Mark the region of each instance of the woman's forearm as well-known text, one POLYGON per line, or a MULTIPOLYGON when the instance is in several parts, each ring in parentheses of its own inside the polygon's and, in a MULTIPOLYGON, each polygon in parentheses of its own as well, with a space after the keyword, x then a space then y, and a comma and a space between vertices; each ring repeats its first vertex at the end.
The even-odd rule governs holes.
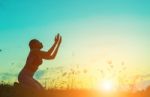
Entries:
POLYGON ((57 44, 56 41, 48 51, 48 54, 51 55, 51 54, 54 50, 57 44))
POLYGON ((58 44, 56 48, 52 54, 51 57, 54 58, 56 57, 58 50, 60 46, 60 44, 58 44))

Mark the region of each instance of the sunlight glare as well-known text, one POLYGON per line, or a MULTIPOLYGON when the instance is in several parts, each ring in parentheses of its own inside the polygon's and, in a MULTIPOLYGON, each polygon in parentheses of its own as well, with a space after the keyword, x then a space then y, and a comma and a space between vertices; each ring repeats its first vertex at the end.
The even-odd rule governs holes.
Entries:
POLYGON ((114 84, 112 80, 103 80, 100 85, 100 87, 99 85, 100 90, 104 91, 109 92, 114 90, 114 84))

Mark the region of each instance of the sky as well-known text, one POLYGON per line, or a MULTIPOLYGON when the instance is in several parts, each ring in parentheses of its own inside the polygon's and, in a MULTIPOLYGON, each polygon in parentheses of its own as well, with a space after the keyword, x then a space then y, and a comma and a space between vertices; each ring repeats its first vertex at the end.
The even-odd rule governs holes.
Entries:
POLYGON ((149 41, 150 33, 150 1, 148 0, 0 0, 0 70, 1 80, 7 80, 12 79, 17 80, 17 75, 25 63, 29 50, 28 44, 30 40, 35 38, 40 40, 44 46, 43 50, 48 50, 54 42, 54 38, 57 33, 60 33, 62 37, 62 43, 57 56, 55 60, 49 61, 46 60, 40 68, 39 71, 41 72, 47 68, 64 67, 72 66, 77 64, 82 67, 86 67, 93 68, 98 67, 102 69, 106 67, 107 63, 111 62, 116 69, 120 70, 120 64, 124 63, 127 69, 124 73, 128 75, 145 75, 149 74, 150 62, 149 57, 150 59, 150 39, 149 41))

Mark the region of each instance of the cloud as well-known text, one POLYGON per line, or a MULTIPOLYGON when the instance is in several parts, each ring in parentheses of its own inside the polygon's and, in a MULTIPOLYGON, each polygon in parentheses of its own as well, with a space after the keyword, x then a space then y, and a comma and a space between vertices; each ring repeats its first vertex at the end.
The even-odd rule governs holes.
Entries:
POLYGON ((46 72, 46 70, 40 70, 36 72, 35 77, 36 79, 40 79, 46 72))
MULTIPOLYGON (((4 82, 8 81, 12 81, 13 79, 13 81, 17 79, 18 75, 18 73, 13 73, 3 72, 5 73, 0 73, 0 81, 6 81, 4 82)), ((45 75, 47 71, 45 70, 40 70, 36 72, 35 77, 37 79, 41 79, 42 77, 43 75, 44 77, 44 73, 45 75)))
POLYGON ((142 78, 149 78, 150 76, 150 74, 144 74, 146 75, 141 75, 142 78))
POLYGON ((0 80, 4 81, 13 79, 17 77, 17 74, 7 73, 1 73, 0 76, 0 80))
POLYGON ((139 83, 136 85, 139 89, 139 90, 146 89, 150 84, 150 80, 146 80, 144 81, 143 81, 139 83))

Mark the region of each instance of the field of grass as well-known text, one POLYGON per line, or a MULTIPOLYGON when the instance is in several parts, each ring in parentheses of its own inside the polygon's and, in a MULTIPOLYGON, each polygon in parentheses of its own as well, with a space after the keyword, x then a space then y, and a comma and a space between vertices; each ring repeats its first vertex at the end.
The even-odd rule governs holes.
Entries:
MULTIPOLYGON (((4 81, 1 81, 0 86, 0 97, 150 97, 150 86, 145 89, 146 90, 137 91, 136 87, 137 81, 135 80, 140 80, 136 77, 132 79, 127 78, 129 79, 127 80, 131 80, 132 83, 130 84, 126 91, 121 90, 121 88, 118 89, 114 92, 106 92, 96 89, 95 90, 86 88, 86 86, 95 84, 97 80, 96 78, 104 75, 105 72, 99 69, 95 69, 94 67, 94 71, 98 74, 97 75, 96 77, 92 77, 94 76, 90 74, 90 69, 82 68, 78 66, 75 66, 64 70, 62 67, 58 68, 50 69, 53 70, 53 74, 55 71, 57 74, 58 75, 53 78, 52 77, 48 77, 52 74, 48 72, 45 72, 48 74, 47 79, 45 77, 43 80, 43 85, 44 85, 46 89, 43 91, 37 91, 30 89, 24 88, 20 86, 18 85, 20 84, 13 84, 15 85, 5 83, 4 81), (87 78, 86 80, 79 78, 82 74, 83 78, 87 78), (133 79, 133 83, 132 81, 133 79)), ((114 72, 113 70, 115 67, 112 68, 112 64, 108 64, 108 69, 111 69, 111 71, 109 71, 109 74, 113 74, 114 72)), ((122 79, 121 80, 122 76, 118 76, 119 81, 118 82, 120 83, 120 87, 125 82, 127 82, 122 79)), ((124 68, 124 66, 125 65, 120 65, 123 66, 121 69, 123 73, 123 71, 122 68, 124 68)), ((117 72, 116 74, 117 74, 121 74, 117 72)), ((49 70, 47 69, 47 71, 51 71, 49 70)), ((142 78, 140 77, 138 76, 138 78, 142 78)), ((118 75, 115 75, 115 76, 116 77, 118 75)), ((41 77, 40 79, 42 79, 41 77)))
POLYGON ((133 93, 134 92, 127 91, 129 92, 123 92, 119 91, 114 93, 103 93, 99 91, 93 90, 83 90, 67 89, 46 89, 43 91, 35 91, 28 89, 27 89, 17 86, 6 84, 0 84, 0 97, 150 97, 150 86, 146 89, 141 91, 137 91, 133 93))

